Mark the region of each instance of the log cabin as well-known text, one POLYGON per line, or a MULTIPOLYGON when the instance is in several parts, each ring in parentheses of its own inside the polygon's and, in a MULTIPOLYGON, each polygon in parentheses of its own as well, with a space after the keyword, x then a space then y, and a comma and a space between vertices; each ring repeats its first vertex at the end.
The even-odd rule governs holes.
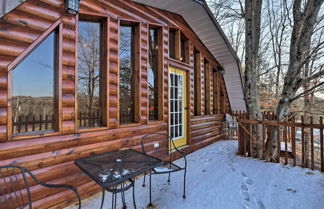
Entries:
MULTIPOLYGON (((56 183, 67 183, 76 186, 83 199, 101 191, 100 187, 75 166, 73 161, 80 157, 122 148, 140 149, 140 139, 143 135, 153 132, 168 133, 179 148, 188 153, 208 145, 225 137, 224 114, 245 109, 244 94, 238 58, 204 0, 80 0, 70 0, 80 7, 76 10, 69 10, 68 0, 2 0, 0 4, 0 165, 13 164, 24 166, 32 171, 42 181, 56 183)), ((31 182, 33 208, 62 208, 77 201, 71 192, 62 190, 49 190, 31 182)))

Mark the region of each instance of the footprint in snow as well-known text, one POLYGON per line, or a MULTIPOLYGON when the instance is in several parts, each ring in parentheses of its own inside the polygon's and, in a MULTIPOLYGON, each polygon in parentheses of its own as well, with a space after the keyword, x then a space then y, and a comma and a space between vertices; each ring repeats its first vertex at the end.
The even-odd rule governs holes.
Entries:
POLYGON ((254 182, 250 179, 248 178, 247 177, 246 182, 248 185, 252 185, 253 183, 254 182))
POLYGON ((247 177, 247 175, 243 172, 241 172, 241 174, 243 177, 247 177))
POLYGON ((249 192, 241 191, 241 194, 244 200, 249 201, 250 201, 250 195, 247 193, 249 192))
POLYGON ((266 209, 262 201, 261 200, 257 200, 257 203, 256 201, 258 209, 266 209))
POLYGON ((242 184, 241 187, 242 190, 247 191, 248 191, 248 188, 246 184, 242 184))
POLYGON ((248 204, 244 204, 244 207, 242 208, 246 209, 250 209, 250 206, 248 204))

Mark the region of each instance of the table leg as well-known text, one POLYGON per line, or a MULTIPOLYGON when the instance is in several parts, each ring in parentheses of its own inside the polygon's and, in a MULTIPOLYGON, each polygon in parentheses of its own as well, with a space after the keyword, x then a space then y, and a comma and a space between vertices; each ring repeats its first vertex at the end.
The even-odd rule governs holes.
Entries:
POLYGON ((104 202, 105 193, 105 189, 103 186, 102 191, 102 196, 101 207, 100 208, 102 209, 104 202))
POLYGON ((136 205, 135 196, 135 180, 134 178, 133 192, 133 201, 134 209, 136 209, 136 205))
MULTIPOLYGON (((121 194, 122 201, 123 205, 123 209, 126 209, 127 208, 125 200, 125 191, 122 191, 121 194)), ((124 189, 124 183, 121 184, 121 189, 124 189)))
POLYGON ((151 187, 152 187, 151 183, 152 171, 150 171, 149 185, 150 189, 149 187, 149 192, 150 194, 149 195, 150 199, 149 206, 152 206, 152 194, 151 187))

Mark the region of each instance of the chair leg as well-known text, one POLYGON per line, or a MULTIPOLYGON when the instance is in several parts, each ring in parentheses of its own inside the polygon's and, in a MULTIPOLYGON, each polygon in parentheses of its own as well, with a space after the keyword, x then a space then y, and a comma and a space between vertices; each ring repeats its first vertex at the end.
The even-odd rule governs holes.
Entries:
MULTIPOLYGON (((122 208, 125 209, 127 208, 125 200, 125 192, 123 192, 125 191, 121 192, 121 195, 123 206, 122 208)), ((124 183, 122 183, 121 187, 123 190, 124 186, 124 183)))
POLYGON ((184 186, 183 190, 184 188, 183 193, 183 198, 186 198, 186 173, 187 169, 185 166, 184 175, 184 186))
POLYGON ((114 205, 114 209, 117 209, 117 194, 115 194, 114 205))
POLYGON ((149 187, 150 187, 149 190, 149 197, 150 199, 149 206, 152 206, 152 190, 151 192, 152 188, 151 181, 152 173, 150 170, 150 174, 149 183, 150 184, 149 187))
POLYGON ((113 192, 112 195, 112 207, 110 208, 114 209, 114 203, 115 197, 114 199, 115 194, 113 192))
POLYGON ((136 209, 136 205, 135 194, 135 181, 134 179, 133 192, 133 201, 134 209, 136 209))
POLYGON ((170 182, 170 179, 171 173, 169 173, 168 178, 168 182, 170 182))
POLYGON ((105 188, 103 188, 102 191, 102 198, 101 205, 100 209, 102 209, 104 202, 105 192, 105 188))
POLYGON ((144 174, 143 185, 141 186, 145 187, 145 185, 146 173, 144 174))

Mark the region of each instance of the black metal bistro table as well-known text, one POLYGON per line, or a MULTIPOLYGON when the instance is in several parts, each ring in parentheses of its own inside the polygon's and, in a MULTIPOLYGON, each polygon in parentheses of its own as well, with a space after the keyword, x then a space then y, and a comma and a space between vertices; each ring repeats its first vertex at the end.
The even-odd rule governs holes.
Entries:
POLYGON ((126 208, 125 197, 125 191, 132 187, 133 187, 133 204, 136 209, 135 194, 134 177, 147 172, 163 163, 160 159, 159 159, 135 150, 129 149, 123 150, 117 150, 113 151, 81 158, 75 160, 75 164, 83 171, 93 180, 102 187, 102 197, 101 208, 103 207, 105 192, 105 190, 112 192, 112 208, 116 208, 117 194, 121 192, 123 204, 123 208, 126 208), (125 183, 129 181, 129 184, 125 183))

